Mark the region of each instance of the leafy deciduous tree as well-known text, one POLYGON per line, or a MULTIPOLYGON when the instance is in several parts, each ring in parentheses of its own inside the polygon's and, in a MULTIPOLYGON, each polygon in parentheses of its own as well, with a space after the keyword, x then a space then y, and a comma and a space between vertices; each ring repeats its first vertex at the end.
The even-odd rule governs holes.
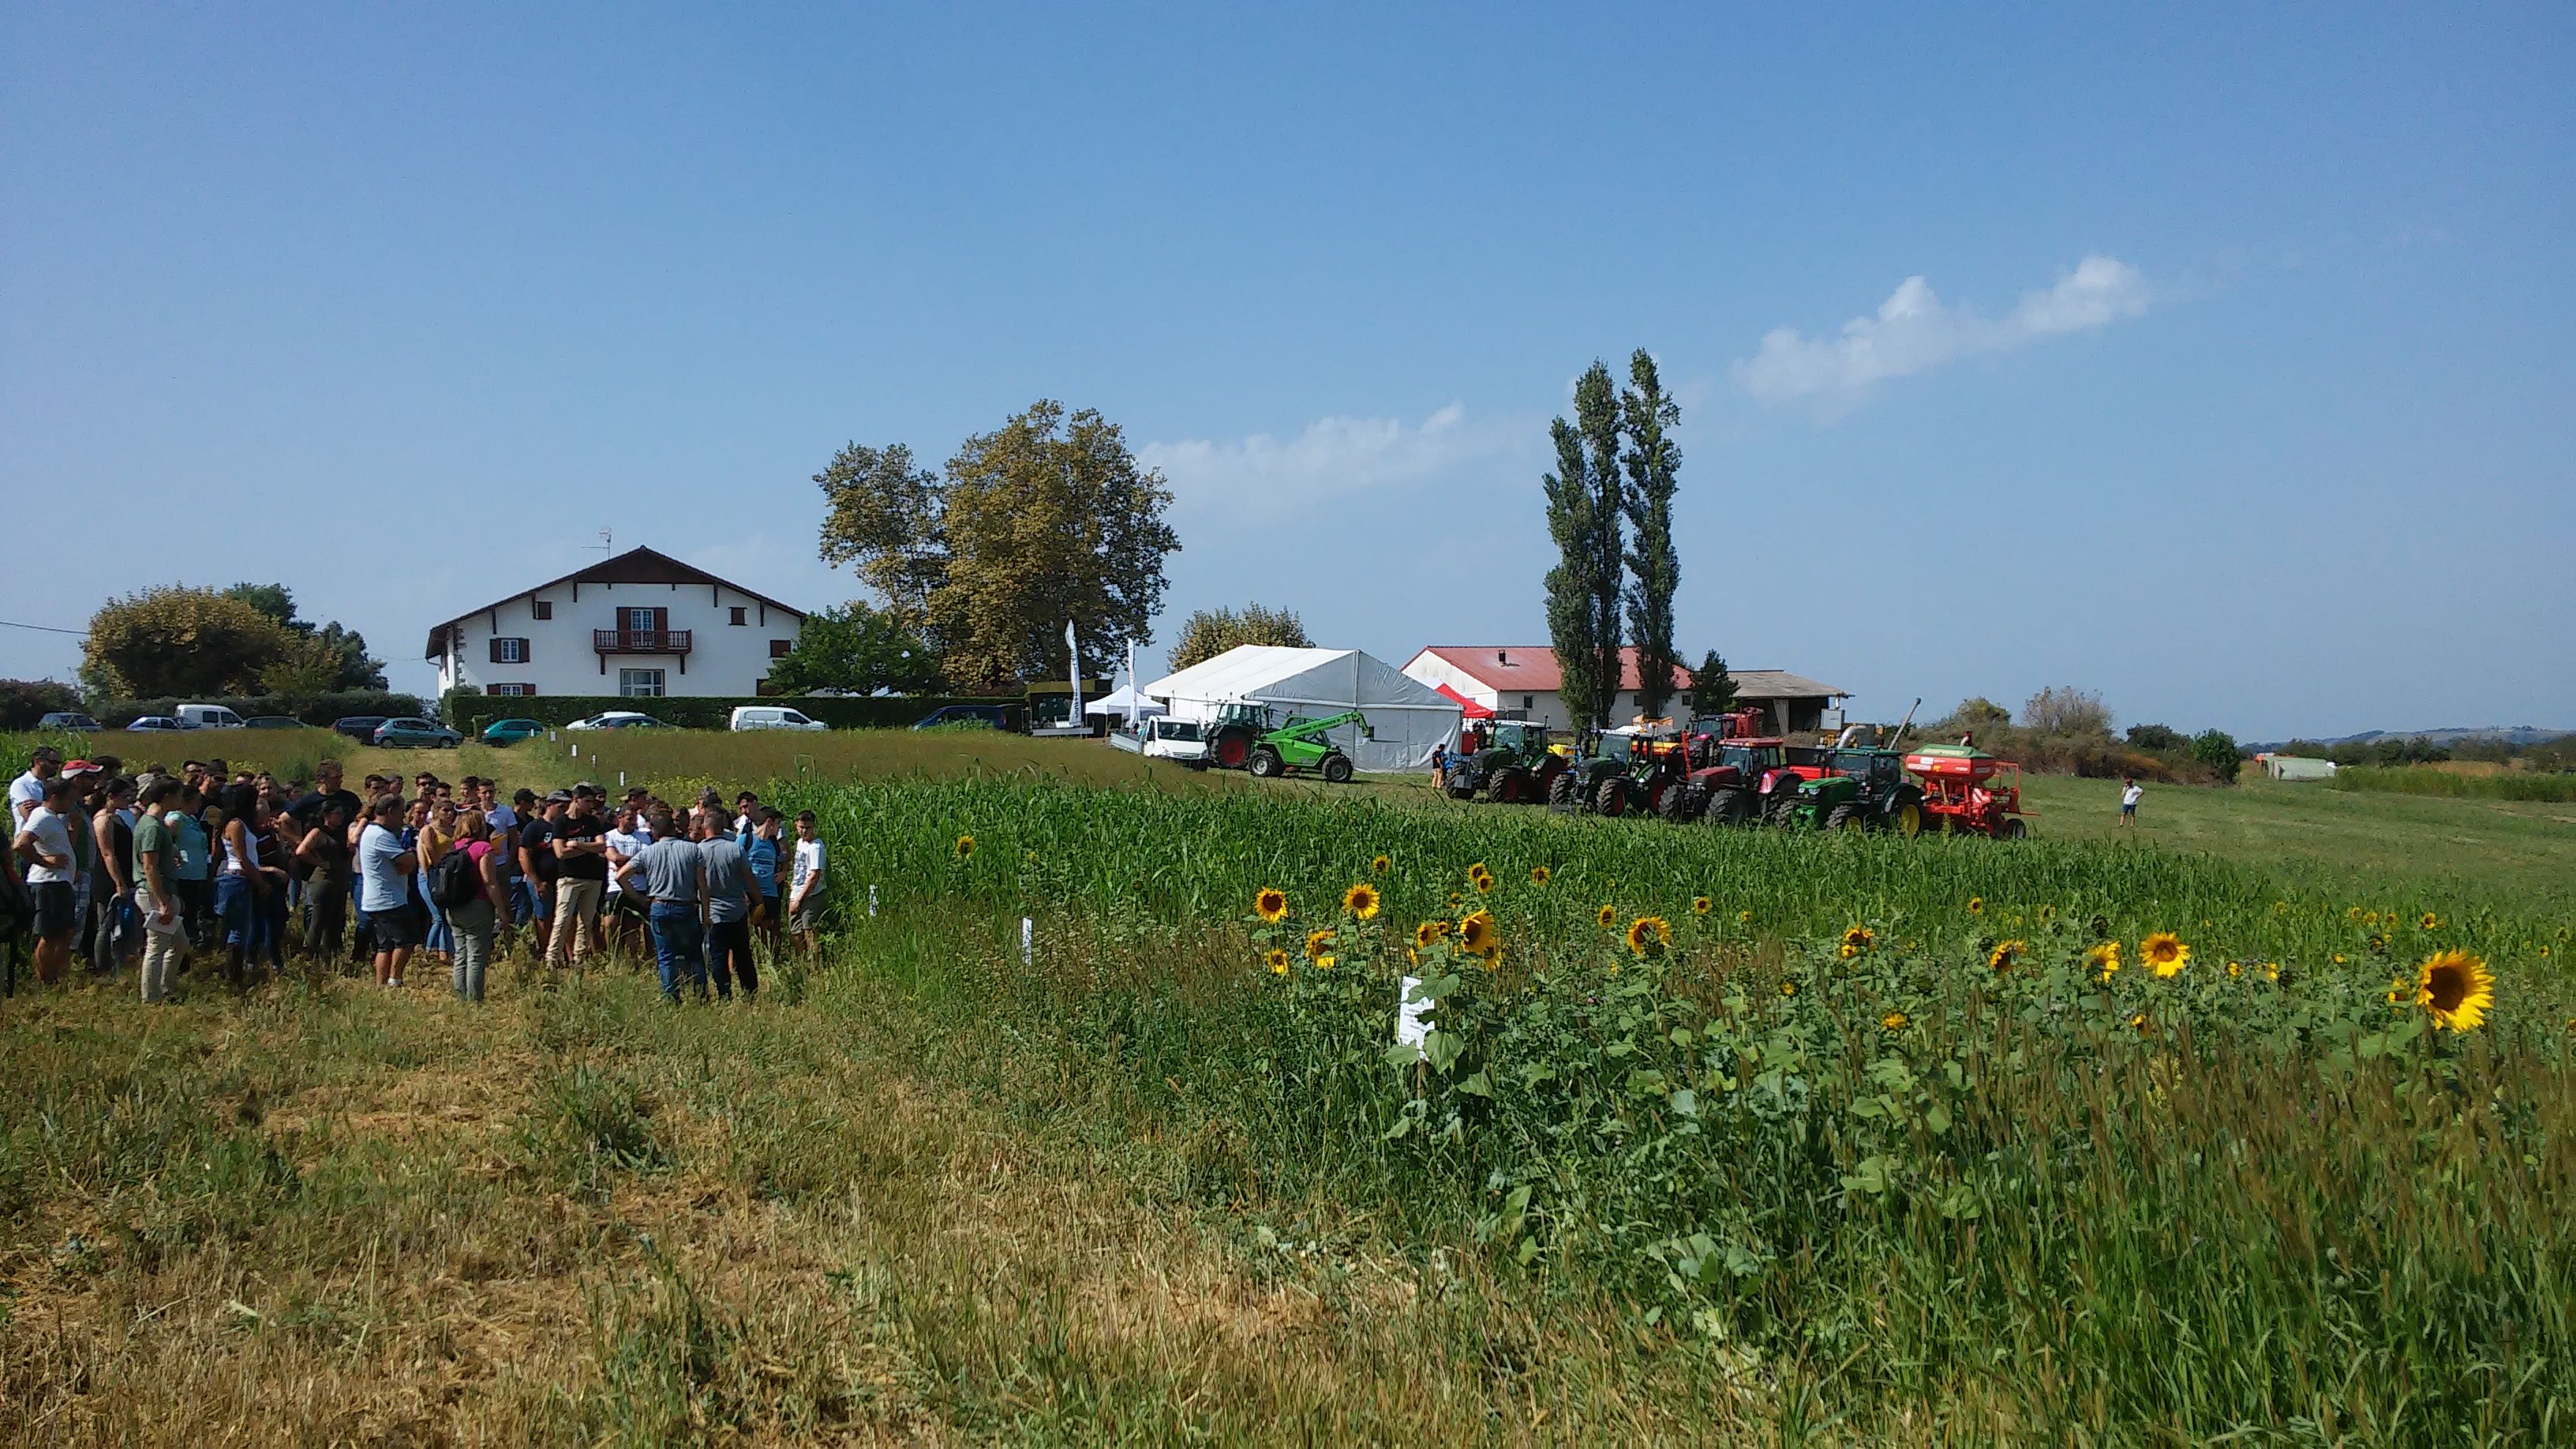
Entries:
POLYGON ((1674 678, 1680 662, 1674 640, 1674 600, 1680 571, 1672 537, 1671 510, 1681 456, 1669 433, 1679 423, 1679 406, 1663 392, 1653 357, 1641 347, 1631 355, 1631 386, 1621 397, 1621 418, 1626 438, 1624 511, 1635 542, 1625 555, 1632 581, 1627 597, 1627 624, 1637 649, 1642 714, 1660 717, 1674 692, 1674 678))
POLYGON ((1561 698, 1571 720, 1579 726, 1596 722, 1605 711, 1602 688, 1595 673, 1597 629, 1595 573, 1597 566, 1593 494, 1587 484, 1581 435, 1561 417, 1551 423, 1551 436, 1558 452, 1557 470, 1543 476, 1547 523, 1559 553, 1559 563, 1545 575, 1545 610, 1552 650, 1559 666, 1561 698))
POLYGON ((1285 609, 1271 610, 1254 601, 1240 612, 1224 607, 1196 610, 1177 629, 1168 664, 1176 672, 1245 644, 1303 648, 1314 647, 1296 612, 1285 609))
POLYGON ((270 615, 237 598, 203 588, 163 585, 107 602, 92 616, 84 646, 83 681, 96 694, 129 697, 244 695, 259 691, 262 672, 283 656, 293 635, 270 615))
POLYGON ((1592 566, 1594 631, 1592 672, 1598 692, 1592 724, 1605 725, 1621 682, 1623 580, 1626 557, 1624 533, 1625 491, 1619 456, 1621 420, 1617 392, 1605 365, 1597 359, 1578 380, 1575 397, 1576 426, 1582 435, 1595 530, 1591 542, 1597 554, 1592 566))
POLYGON ((318 625, 299 617, 291 589, 280 583, 238 582, 222 591, 224 596, 249 605, 301 640, 319 641, 319 648, 296 648, 277 661, 278 679, 294 681, 291 686, 273 686, 271 693, 306 694, 385 689, 384 663, 368 655, 363 635, 334 621, 318 625))
POLYGON ((2232 736, 2214 727, 2191 739, 2191 753, 2194 760, 2212 771, 2220 784, 2234 784, 2241 762, 2239 746, 2232 736))
POLYGON ((904 694, 927 691, 939 677, 938 659, 925 641, 901 622, 892 610, 878 610, 856 600, 842 606, 818 611, 806 620, 791 651, 772 664, 767 681, 781 694, 804 694, 824 692, 872 693, 881 688, 904 694))
POLYGON ((2042 735, 2083 736, 2108 736, 2111 724, 2111 714, 2098 692, 2080 690, 2072 686, 2044 688, 2029 698, 2024 707, 2022 721, 2024 727, 2042 735))
POLYGON ((1728 713, 1735 708, 1737 687, 1721 655, 1714 649, 1705 653, 1700 664, 1693 674, 1690 696, 1692 711, 1695 716, 1713 716, 1728 713))
POLYGON ((821 556, 827 563, 854 563, 862 579, 881 596, 898 619, 916 629, 927 623, 930 596, 945 582, 947 558, 942 515, 943 489, 937 473, 915 466, 910 448, 900 443, 878 450, 851 442, 814 479, 827 496, 827 513, 821 535, 821 556))

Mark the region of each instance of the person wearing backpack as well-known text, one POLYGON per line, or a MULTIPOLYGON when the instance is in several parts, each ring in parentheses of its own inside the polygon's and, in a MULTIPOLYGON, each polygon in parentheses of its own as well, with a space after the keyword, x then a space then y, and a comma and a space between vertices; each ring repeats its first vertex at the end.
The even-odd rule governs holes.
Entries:
POLYGON ((452 985, 460 1000, 477 1003, 484 1001, 486 976, 500 919, 495 904, 506 900, 508 887, 501 854, 493 839, 488 819, 480 810, 468 809, 456 819, 453 845, 429 874, 432 903, 444 913, 452 947, 452 985))

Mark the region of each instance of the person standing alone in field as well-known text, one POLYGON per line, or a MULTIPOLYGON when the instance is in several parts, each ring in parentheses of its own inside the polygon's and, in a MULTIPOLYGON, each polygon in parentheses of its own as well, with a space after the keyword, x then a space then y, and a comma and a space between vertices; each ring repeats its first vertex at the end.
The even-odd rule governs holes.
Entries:
POLYGON ((2138 807, 2144 792, 2134 777, 2125 779, 2120 798, 2120 823, 2122 827, 2133 827, 2136 823, 2138 807))

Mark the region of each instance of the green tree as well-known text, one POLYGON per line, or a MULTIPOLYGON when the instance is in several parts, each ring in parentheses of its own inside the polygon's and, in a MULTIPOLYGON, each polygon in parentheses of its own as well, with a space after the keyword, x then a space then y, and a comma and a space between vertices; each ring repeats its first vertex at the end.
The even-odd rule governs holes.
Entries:
POLYGON ((1193 611, 1179 626, 1169 656, 1169 667, 1176 672, 1245 644, 1305 648, 1315 647, 1296 612, 1285 609, 1272 610, 1256 602, 1248 604, 1240 613, 1226 607, 1193 611))
POLYGON ((112 697, 233 696, 259 692, 263 673, 284 658, 295 635, 262 610, 227 594, 201 588, 161 586, 109 601, 92 616, 84 643, 83 682, 95 693, 112 697))
POLYGON ((1595 666, 1597 651, 1594 574, 1599 554, 1592 542, 1595 531, 1593 494, 1588 487, 1580 434, 1561 417, 1551 423, 1551 436, 1558 453, 1557 470, 1542 477, 1549 531, 1559 551, 1559 561, 1545 576, 1545 610, 1552 650, 1559 666, 1561 698, 1571 720, 1580 727, 1596 722, 1605 711, 1595 666))
POLYGON ((1622 611, 1626 555, 1623 521, 1626 510, 1624 480, 1620 465, 1621 416, 1616 388, 1605 365, 1597 359, 1577 381, 1575 400, 1576 425, 1583 437, 1588 485, 1593 495, 1595 558, 1592 571, 1594 630, 1593 678, 1598 682, 1598 699, 1592 723, 1606 725, 1621 681, 1622 611))
POLYGON ((295 681, 293 687, 275 687, 269 692, 296 694, 385 689, 384 662, 369 656, 363 636, 334 621, 318 625, 299 617, 291 590, 283 584, 239 582, 222 591, 224 596, 245 603, 301 639, 318 641, 318 648, 296 650, 293 664, 277 677, 295 681))
POLYGON ((1690 693, 1691 708, 1694 716, 1715 716, 1730 712, 1735 708, 1737 687, 1721 655, 1716 650, 1708 650, 1694 673, 1690 693))
POLYGON ((821 610, 807 618, 791 651, 773 663, 766 679, 777 693, 795 695, 828 692, 870 694, 882 688, 898 693, 921 693, 935 686, 940 674, 937 656, 920 636, 901 622, 894 612, 854 601, 838 607, 821 610))
POLYGON ((2044 688, 2026 701, 2022 717, 2024 727, 2042 735, 2063 736, 2108 737, 2113 718, 2098 693, 2064 686, 2044 688))
POLYGON ((2234 784, 2241 761, 2239 746, 2232 736, 2213 727, 2191 739, 2192 759, 2210 770, 2221 784, 2234 784))
POLYGON ((1151 639, 1150 624, 1167 586, 1163 560, 1181 545, 1164 518, 1172 497, 1160 472, 1139 467, 1119 428, 1091 409, 1068 413, 1062 404, 1044 399, 991 433, 970 437, 937 477, 914 467, 906 450, 847 446, 817 479, 829 502, 820 548, 827 562, 854 563, 902 622, 923 630, 954 684, 986 686, 1063 673, 1062 639, 1068 619, 1078 631, 1089 668, 1151 639))
POLYGON ((1965 699, 1952 711, 1947 720, 1933 728, 1938 733, 1963 732, 2002 729, 2011 723, 2011 711, 1982 696, 1965 699))
POLYGON ((2142 723, 2130 726, 2126 732, 2127 742, 2135 748, 2152 752, 2170 752, 2183 750, 2190 742, 2189 738, 2168 726, 2158 723, 2142 723))
POLYGON ((1671 511, 1681 456, 1669 433, 1679 423, 1679 406, 1663 392, 1653 357, 1642 347, 1631 355, 1631 387, 1621 396, 1620 413, 1626 440, 1624 513, 1635 542, 1625 555, 1632 582, 1627 595, 1627 625, 1638 652, 1640 712, 1650 717, 1662 716, 1674 691, 1679 659, 1674 639, 1674 601, 1680 571, 1672 536, 1671 511))

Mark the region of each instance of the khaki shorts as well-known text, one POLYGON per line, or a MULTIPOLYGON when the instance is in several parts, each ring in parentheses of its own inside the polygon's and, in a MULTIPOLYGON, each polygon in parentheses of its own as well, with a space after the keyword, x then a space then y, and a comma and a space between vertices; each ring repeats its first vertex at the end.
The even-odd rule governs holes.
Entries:
POLYGON ((790 929, 796 933, 811 933, 818 929, 825 903, 823 898, 818 893, 807 895, 791 914, 790 929))

